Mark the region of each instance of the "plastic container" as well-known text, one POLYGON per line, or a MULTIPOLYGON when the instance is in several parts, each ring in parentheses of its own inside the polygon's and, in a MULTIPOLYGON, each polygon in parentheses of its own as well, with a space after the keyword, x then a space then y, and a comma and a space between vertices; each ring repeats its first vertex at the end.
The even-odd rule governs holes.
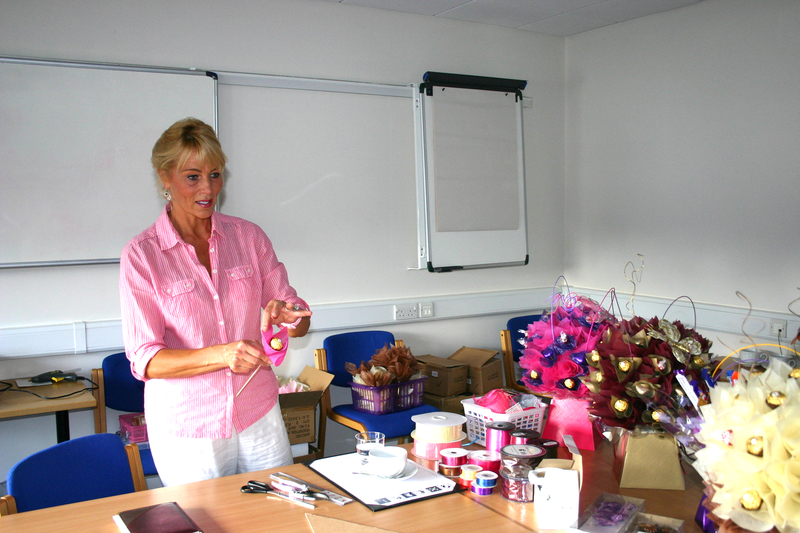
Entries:
POLYGON ((379 415, 406 410, 423 405, 424 394, 424 382, 427 376, 404 382, 372 387, 351 382, 351 389, 354 409, 366 413, 379 415))
POLYGON ((141 442, 148 442, 147 426, 144 417, 144 413, 129 413, 131 414, 119 415, 120 427, 120 434, 122 438, 128 442, 140 443, 141 442))
POLYGON ((545 423, 548 404, 543 401, 541 406, 532 408, 522 411, 508 414, 502 413, 494 413, 489 409, 475 404, 473 399, 469 398, 461 400, 467 420, 467 428, 468 440, 476 442, 482 446, 486 446, 486 424, 492 422, 511 422, 515 424, 516 429, 528 429, 542 433, 545 423))

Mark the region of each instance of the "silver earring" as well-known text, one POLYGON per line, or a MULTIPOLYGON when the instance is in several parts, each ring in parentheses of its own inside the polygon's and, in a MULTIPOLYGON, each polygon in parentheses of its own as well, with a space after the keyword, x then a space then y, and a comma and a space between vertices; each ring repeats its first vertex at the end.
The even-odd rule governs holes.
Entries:
POLYGON ((164 198, 168 201, 171 201, 171 194, 169 190, 165 190, 163 194, 164 198))

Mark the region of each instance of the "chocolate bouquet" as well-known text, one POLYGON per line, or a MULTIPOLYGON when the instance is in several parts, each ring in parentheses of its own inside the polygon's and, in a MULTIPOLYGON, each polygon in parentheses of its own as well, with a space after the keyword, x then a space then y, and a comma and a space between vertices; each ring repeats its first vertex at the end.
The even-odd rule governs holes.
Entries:
POLYGON ((548 314, 543 314, 539 321, 529 325, 524 339, 525 347, 519 364, 525 371, 520 379, 529 390, 559 398, 582 398, 587 396, 589 389, 586 384, 591 380, 591 367, 588 357, 600 340, 604 331, 614 323, 614 319, 596 302, 588 298, 571 295, 566 297, 557 294, 555 309, 548 314))
MULTIPOLYGON (((708 402, 708 370, 711 342, 692 329, 685 326, 679 321, 672 322, 655 317, 649 320, 636 316, 607 327, 586 360, 592 369, 587 384, 592 402, 589 412, 605 426, 630 429, 649 427, 658 430, 667 430, 666 425, 693 420, 693 406, 708 402)), ((681 428, 682 432, 692 434, 692 428, 681 428)))
POLYGON ((386 345, 374 354, 369 362, 362 361, 359 367, 349 362, 345 364, 345 368, 353 377, 353 382, 367 386, 382 386, 411 380, 417 373, 418 362, 409 349, 404 346, 386 345))

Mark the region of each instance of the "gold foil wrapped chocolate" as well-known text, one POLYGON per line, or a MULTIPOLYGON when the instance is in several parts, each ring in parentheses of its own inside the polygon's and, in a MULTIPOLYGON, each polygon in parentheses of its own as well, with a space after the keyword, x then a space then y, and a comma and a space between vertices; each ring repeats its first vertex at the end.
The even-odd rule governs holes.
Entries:
POLYGON ((283 343, 281 339, 277 337, 273 337, 269 342, 270 347, 274 350, 279 351, 283 349, 283 343))
POLYGON ((531 370, 530 373, 530 378, 534 380, 535 380, 539 379, 540 375, 538 371, 535 370, 531 370))
POLYGON ((754 511, 760 509, 762 503, 762 499, 759 493, 755 489, 745 491, 741 496, 739 501, 744 509, 754 511))
POLYGON ((763 437, 759 436, 753 436, 748 438, 746 444, 746 449, 747 453, 757 457, 763 457, 763 437))
POLYGON ((800 367, 796 367, 791 370, 789 374, 789 378, 793 378, 796 379, 800 378, 800 367))
POLYGON ((767 395, 766 402, 769 407, 773 409, 779 407, 785 403, 786 399, 786 395, 779 391, 772 391, 767 395))
POLYGON ((618 367, 621 371, 626 373, 630 371, 632 364, 630 361, 626 360, 620 360, 618 363, 618 367))

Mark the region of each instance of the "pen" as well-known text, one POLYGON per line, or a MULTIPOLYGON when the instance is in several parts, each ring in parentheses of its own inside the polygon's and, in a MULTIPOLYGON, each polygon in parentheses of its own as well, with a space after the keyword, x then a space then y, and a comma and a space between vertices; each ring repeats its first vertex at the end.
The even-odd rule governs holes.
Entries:
POLYGON ((279 499, 287 501, 303 507, 311 509, 315 509, 315 505, 313 504, 274 492, 267 495, 267 499, 279 499))

